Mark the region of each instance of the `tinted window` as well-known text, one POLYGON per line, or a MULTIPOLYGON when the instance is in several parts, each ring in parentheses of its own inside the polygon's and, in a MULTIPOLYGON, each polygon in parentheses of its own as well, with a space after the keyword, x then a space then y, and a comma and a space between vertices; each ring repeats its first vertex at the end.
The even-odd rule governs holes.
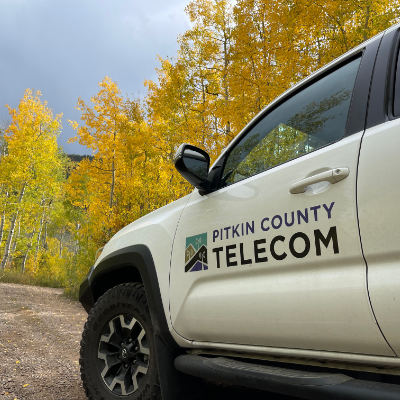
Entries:
POLYGON ((250 130, 232 150, 229 154, 226 161, 223 174, 223 185, 229 185, 264 171, 277 165, 298 157, 337 141, 344 137, 348 113, 353 89, 360 62, 360 57, 327 75, 293 96, 268 114, 250 130))

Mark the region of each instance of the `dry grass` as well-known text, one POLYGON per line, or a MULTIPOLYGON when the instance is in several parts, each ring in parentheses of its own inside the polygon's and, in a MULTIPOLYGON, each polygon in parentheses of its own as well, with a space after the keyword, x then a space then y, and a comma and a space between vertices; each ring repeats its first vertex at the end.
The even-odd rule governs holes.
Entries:
POLYGON ((7 283, 13 283, 38 286, 59 288, 63 287, 62 283, 57 280, 51 276, 42 274, 40 275, 34 275, 27 273, 23 273, 14 269, 5 269, 0 271, 0 282, 7 283))

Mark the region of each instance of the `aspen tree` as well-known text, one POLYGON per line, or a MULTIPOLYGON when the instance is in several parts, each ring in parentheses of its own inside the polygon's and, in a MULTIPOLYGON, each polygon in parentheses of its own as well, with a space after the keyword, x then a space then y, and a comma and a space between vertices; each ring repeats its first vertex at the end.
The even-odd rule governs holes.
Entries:
MULTIPOLYGON (((62 165, 56 140, 61 128, 61 115, 53 116, 52 112, 48 107, 46 102, 41 102, 41 92, 32 93, 31 89, 27 89, 17 108, 7 107, 12 121, 6 131, 5 139, 7 146, 7 154, 1 158, 1 170, 2 180, 6 186, 9 200, 6 242, 2 255, 1 268, 4 269, 9 259, 15 231, 16 223, 21 213, 28 209, 34 209, 38 201, 38 193, 50 197, 54 196, 59 189, 60 172, 62 165)), ((21 226, 19 231, 24 232, 25 227, 21 226)))

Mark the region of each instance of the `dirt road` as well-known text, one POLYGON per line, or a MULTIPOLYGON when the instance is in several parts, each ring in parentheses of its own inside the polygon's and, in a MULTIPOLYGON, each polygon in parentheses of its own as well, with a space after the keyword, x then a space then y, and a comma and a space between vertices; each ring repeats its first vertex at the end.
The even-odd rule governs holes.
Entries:
MULTIPOLYGON (((87 400, 80 382, 78 359, 79 355, 79 345, 82 329, 87 316, 85 312, 78 302, 67 299, 62 294, 62 290, 0 283, 0 400, 87 400)), ((196 400, 203 399, 212 400, 227 398, 231 400, 247 398, 254 400, 291 400, 279 396, 237 388, 223 388, 199 382, 194 390, 193 398, 184 400, 196 400)))
POLYGON ((80 381, 78 359, 80 337, 86 314, 77 302, 66 299, 62 294, 62 290, 0 283, 0 400, 7 400, 86 400, 80 381))

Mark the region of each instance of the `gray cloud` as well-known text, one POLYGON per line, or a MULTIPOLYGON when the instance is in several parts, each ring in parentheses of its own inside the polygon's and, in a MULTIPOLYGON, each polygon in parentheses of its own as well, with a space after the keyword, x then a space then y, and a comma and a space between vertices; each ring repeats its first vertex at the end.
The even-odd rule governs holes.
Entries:
POLYGON ((6 104, 16 107, 26 88, 39 89, 55 113, 63 113, 63 132, 58 141, 68 153, 86 153, 87 149, 77 144, 68 144, 66 140, 74 134, 67 122, 68 119, 79 119, 79 114, 74 108, 79 97, 87 100, 98 91, 98 83, 106 74, 116 81, 124 94, 133 97, 142 97, 145 92, 143 85, 144 79, 155 79, 155 68, 158 64, 157 56, 175 56, 177 49, 177 35, 183 33, 189 26, 189 22, 184 12, 188 0, 151 0, 144 2, 137 0, 84 0, 0 0, 0 124, 4 125, 8 120, 8 113, 4 106, 6 104))

